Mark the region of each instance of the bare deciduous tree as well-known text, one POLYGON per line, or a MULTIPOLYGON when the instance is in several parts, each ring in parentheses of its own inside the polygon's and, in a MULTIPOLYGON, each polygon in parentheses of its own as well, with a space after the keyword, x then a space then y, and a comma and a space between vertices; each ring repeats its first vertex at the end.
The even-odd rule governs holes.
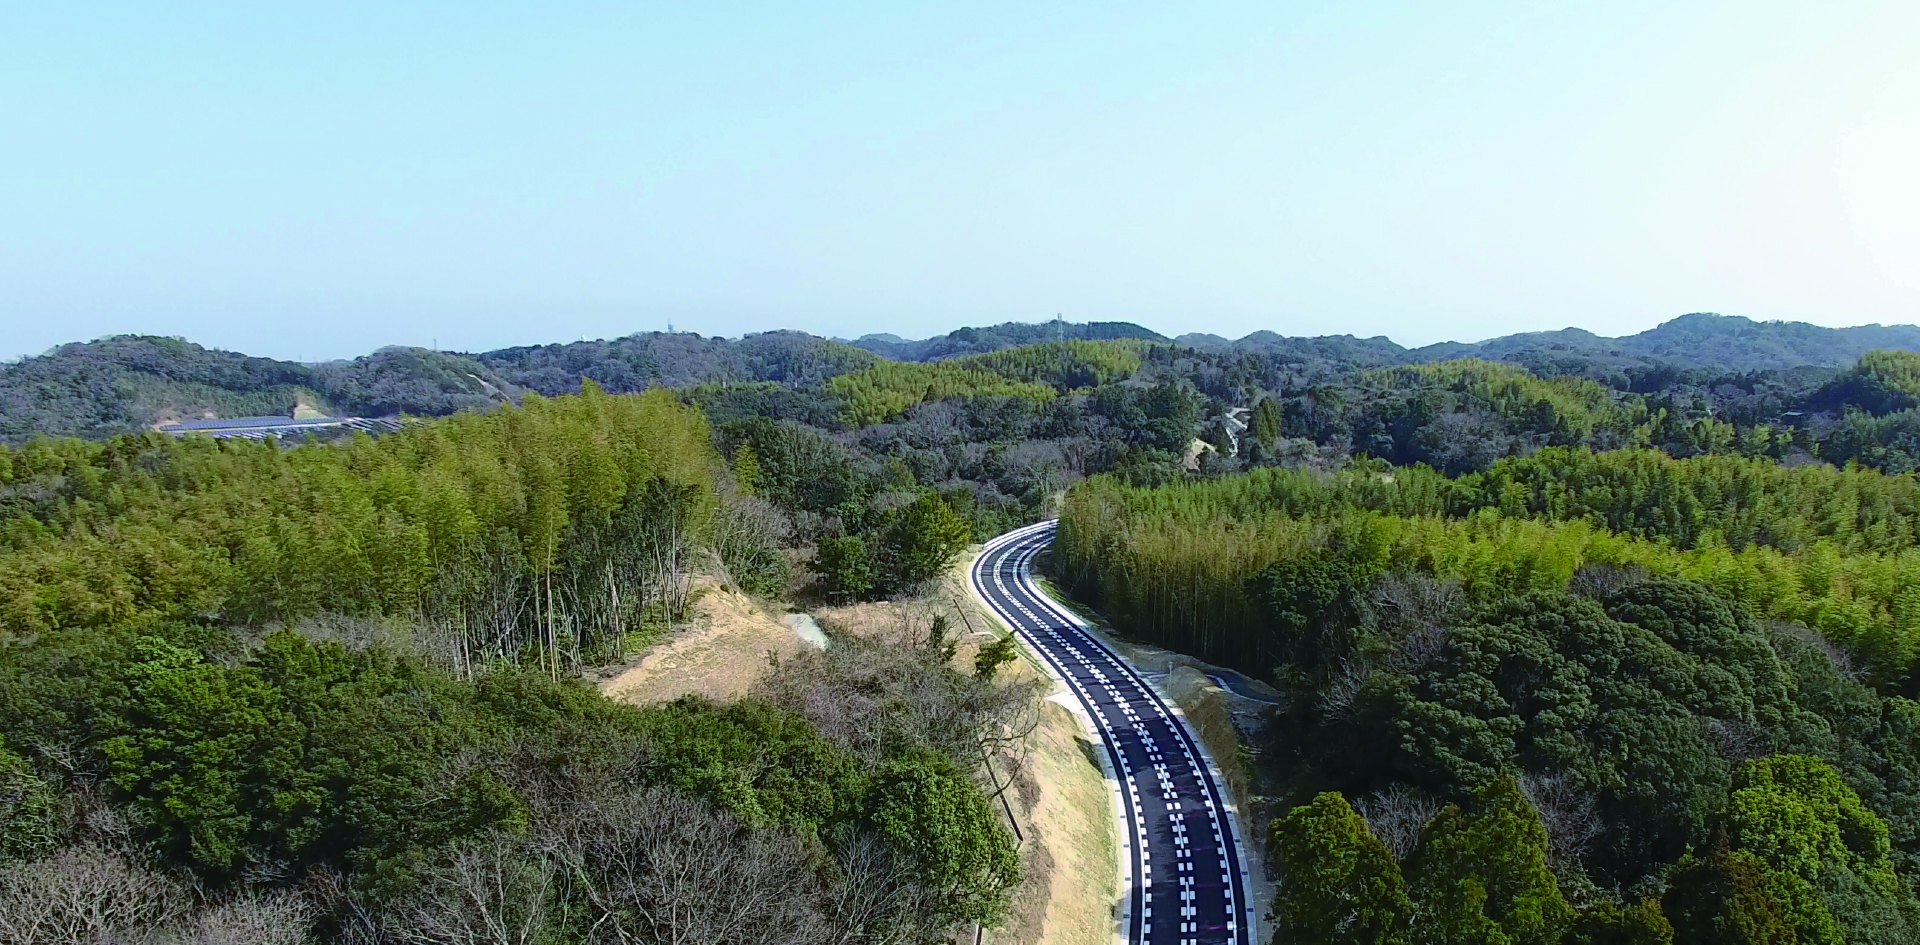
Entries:
POLYGON ((572 846, 584 873, 583 889, 594 910, 590 940, 615 945, 690 945, 713 942, 765 945, 828 942, 827 927, 817 910, 818 882, 804 846, 795 838, 771 831, 754 831, 697 799, 669 789, 647 788, 602 800, 586 807, 572 846))
POLYGON ((0 940, 13 945, 57 945, 136 940, 172 926, 183 918, 193 903, 192 891, 173 878, 146 868, 118 849, 91 844, 68 849, 38 860, 17 862, 0 869, 0 940))
POLYGON ((1319 706, 1323 716, 1330 721, 1340 721, 1349 718, 1352 712, 1354 700, 1372 671, 1362 660, 1350 657, 1341 659, 1330 669, 1328 677, 1319 694, 1319 706))
POLYGON ((530 849, 511 836, 497 834, 454 848, 447 862, 425 874, 421 889, 395 907, 384 932, 392 941, 414 945, 531 945, 545 934, 557 890, 559 869, 555 859, 542 851, 530 849))
POLYGON ((1822 634, 1801 624, 1778 621, 1770 621, 1764 626, 1777 649, 1783 646, 1811 649, 1823 655, 1841 676, 1856 681, 1864 680, 1868 674, 1866 667, 1857 663, 1849 652, 1822 634))
POLYGON ((841 847, 841 878, 833 887, 825 906, 833 921, 833 945, 897 945, 924 940, 934 929, 927 928, 922 918, 935 913, 934 904, 924 901, 928 893, 907 880, 896 853, 870 831, 853 834, 841 847))
MULTIPOLYGON (((778 507, 762 499, 726 488, 721 490, 719 503, 715 517, 712 542, 715 554, 732 584, 743 586, 742 575, 733 571, 737 565, 751 562, 768 551, 781 549, 793 539, 793 524, 778 507)), ((783 551, 774 563, 788 565, 783 551)), ((790 570, 783 580, 791 582, 790 570)))
POLYGON ((969 770, 988 758, 1004 760, 1016 754, 1038 721, 1039 682, 983 679, 953 671, 945 646, 928 639, 933 604, 923 600, 897 604, 892 623, 875 633, 836 635, 833 648, 804 652, 786 660, 761 683, 760 696, 805 715, 828 740, 873 763, 882 761, 893 738, 907 738, 935 747, 969 770))
POLYGON ((1529 774, 1520 776, 1517 783, 1540 817, 1549 837, 1548 860, 1550 866, 1559 869, 1578 865, 1604 827, 1596 808, 1594 798, 1576 787, 1564 774, 1536 775, 1529 774))
POLYGON ((308 934, 318 916, 318 909, 307 897, 296 891, 250 892, 215 903, 201 910, 180 932, 159 937, 154 945, 304 945, 308 940, 308 934))
POLYGON ((319 870, 310 875, 308 887, 317 903, 332 919, 335 936, 340 945, 384 945, 382 909, 355 895, 351 885, 352 879, 349 874, 327 870, 319 870))
POLYGON ((1569 582, 1568 591, 1574 594, 1598 599, 1630 585, 1644 582, 1650 578, 1650 573, 1638 565, 1620 566, 1605 564, 1592 564, 1579 568, 1569 582))
POLYGON ((1430 576, 1411 572, 1394 572, 1380 578, 1365 603, 1366 620, 1379 631, 1399 643, 1386 661, 1390 669, 1403 673, 1417 672, 1444 650, 1448 636, 1448 620, 1462 598, 1458 582, 1438 580, 1430 576))
POLYGON ((1771 739, 1763 728, 1751 722, 1739 720, 1711 720, 1705 724, 1705 733, 1709 741, 1724 758, 1736 764, 1749 760, 1771 754, 1771 739))
POLYGON ((1417 846, 1422 829, 1443 808, 1440 802, 1423 792, 1404 784, 1396 784, 1359 801, 1356 810, 1368 824, 1374 836, 1382 842, 1397 861, 1404 862, 1417 846))

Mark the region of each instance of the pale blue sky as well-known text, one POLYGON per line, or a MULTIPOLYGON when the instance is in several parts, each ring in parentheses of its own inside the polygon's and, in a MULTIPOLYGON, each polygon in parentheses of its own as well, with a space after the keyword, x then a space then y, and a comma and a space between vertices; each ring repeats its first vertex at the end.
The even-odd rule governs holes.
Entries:
POLYGON ((206 344, 278 357, 347 357, 390 342, 476 349, 675 327, 722 335, 783 327, 847 336, 882 330, 916 338, 960 326, 1051 317, 1134 320, 1161 331, 1387 334, 1409 345, 1574 325, 1618 335, 1696 310, 1832 324, 1920 321, 1920 2, 1887 2, 1019 3, 914 4, 94 3, 0 5, 0 357, 120 331, 182 335, 206 344))

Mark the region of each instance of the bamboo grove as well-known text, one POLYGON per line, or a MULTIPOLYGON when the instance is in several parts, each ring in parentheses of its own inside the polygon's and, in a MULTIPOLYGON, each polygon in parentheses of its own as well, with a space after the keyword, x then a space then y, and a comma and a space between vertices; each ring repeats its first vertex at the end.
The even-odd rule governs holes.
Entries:
POLYGON ((1063 577, 1074 590, 1098 600, 1117 626, 1152 640, 1265 674, 1279 657, 1262 621, 1253 578, 1275 564, 1357 544, 1377 549, 1384 565, 1460 582, 1470 592, 1484 597, 1565 586, 1583 566, 1609 565, 1695 579, 1747 604, 1760 616, 1807 624, 1842 646, 1884 683, 1905 679, 1920 649, 1920 487, 1912 477, 1814 464, 1790 468, 1765 460, 1717 454, 1676 460, 1656 451, 1549 448, 1531 456, 1498 461, 1485 473, 1448 478, 1422 466, 1397 469, 1363 461, 1335 474, 1263 468, 1244 475, 1138 490, 1101 476, 1074 486, 1064 504, 1056 554, 1063 577))
POLYGON ((520 406, 411 424, 398 434, 333 446, 299 446, 143 435, 98 442, 40 439, 0 453, 0 629, 14 636, 148 618, 221 619, 236 623, 293 625, 324 613, 372 619, 399 618, 416 627, 441 661, 465 671, 489 659, 536 659, 550 669, 619 653, 650 619, 671 618, 685 605, 689 571, 715 520, 714 454, 705 417, 664 391, 610 397, 588 382, 579 396, 528 399, 520 406))

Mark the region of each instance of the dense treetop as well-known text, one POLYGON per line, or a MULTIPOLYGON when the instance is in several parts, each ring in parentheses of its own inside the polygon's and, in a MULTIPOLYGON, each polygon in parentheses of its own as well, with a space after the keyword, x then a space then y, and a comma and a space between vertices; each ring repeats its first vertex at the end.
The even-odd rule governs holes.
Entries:
POLYGON ((634 392, 651 386, 682 387, 703 383, 772 382, 788 386, 815 386, 841 374, 870 366, 881 358, 858 348, 798 332, 779 331, 748 335, 736 341, 687 333, 646 332, 608 341, 594 341, 509 348, 473 355, 473 359, 497 371, 519 386, 551 396, 577 391, 582 378, 590 379, 611 392, 634 392))
POLYGON ((1165 337, 1140 326, 1122 322, 1093 322, 1084 324, 1057 321, 1038 323, 1009 323, 983 328, 963 328, 942 336, 910 342, 892 335, 867 335, 853 341, 853 345, 891 359, 921 361, 988 352, 1002 349, 1052 341, 1071 340, 1091 341, 1129 339, 1164 342, 1165 337))

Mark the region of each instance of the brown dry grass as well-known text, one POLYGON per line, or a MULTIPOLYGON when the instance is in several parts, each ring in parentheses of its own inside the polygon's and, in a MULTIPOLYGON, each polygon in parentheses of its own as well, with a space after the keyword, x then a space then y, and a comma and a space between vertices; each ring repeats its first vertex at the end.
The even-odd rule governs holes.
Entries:
POLYGON ((707 584, 693 605, 693 620, 669 638, 648 648, 635 662, 618 670, 600 686, 608 697, 636 704, 668 701, 687 695, 699 695, 723 702, 745 695, 769 670, 769 653, 784 659, 808 645, 774 615, 744 594, 707 584))
MULTIPOLYGON (((1097 763, 1098 739, 1066 705, 1073 705, 1073 697, 1049 681, 1036 658, 1022 647, 1022 659, 1003 670, 1013 679, 1042 679, 1052 693, 1043 704, 1030 755, 1014 793, 1027 839, 1024 852, 1028 866, 1023 889, 1016 894, 1014 915, 992 935, 993 942, 1022 945, 1108 945, 1118 933, 1119 870, 1117 829, 1108 781, 1097 763)), ((969 591, 965 577, 976 555, 969 555, 952 571, 941 592, 983 642, 1008 631, 969 591)))
POLYGON ((1040 726, 1034 733, 1034 749, 1017 791, 1025 830, 1028 871, 1012 917, 993 937, 995 942, 1030 945, 1103 945, 1112 941, 1117 930, 1115 909, 1118 897, 1117 837, 1108 784, 1094 759, 1097 748, 1071 712, 1051 700, 1043 708, 1040 726))

